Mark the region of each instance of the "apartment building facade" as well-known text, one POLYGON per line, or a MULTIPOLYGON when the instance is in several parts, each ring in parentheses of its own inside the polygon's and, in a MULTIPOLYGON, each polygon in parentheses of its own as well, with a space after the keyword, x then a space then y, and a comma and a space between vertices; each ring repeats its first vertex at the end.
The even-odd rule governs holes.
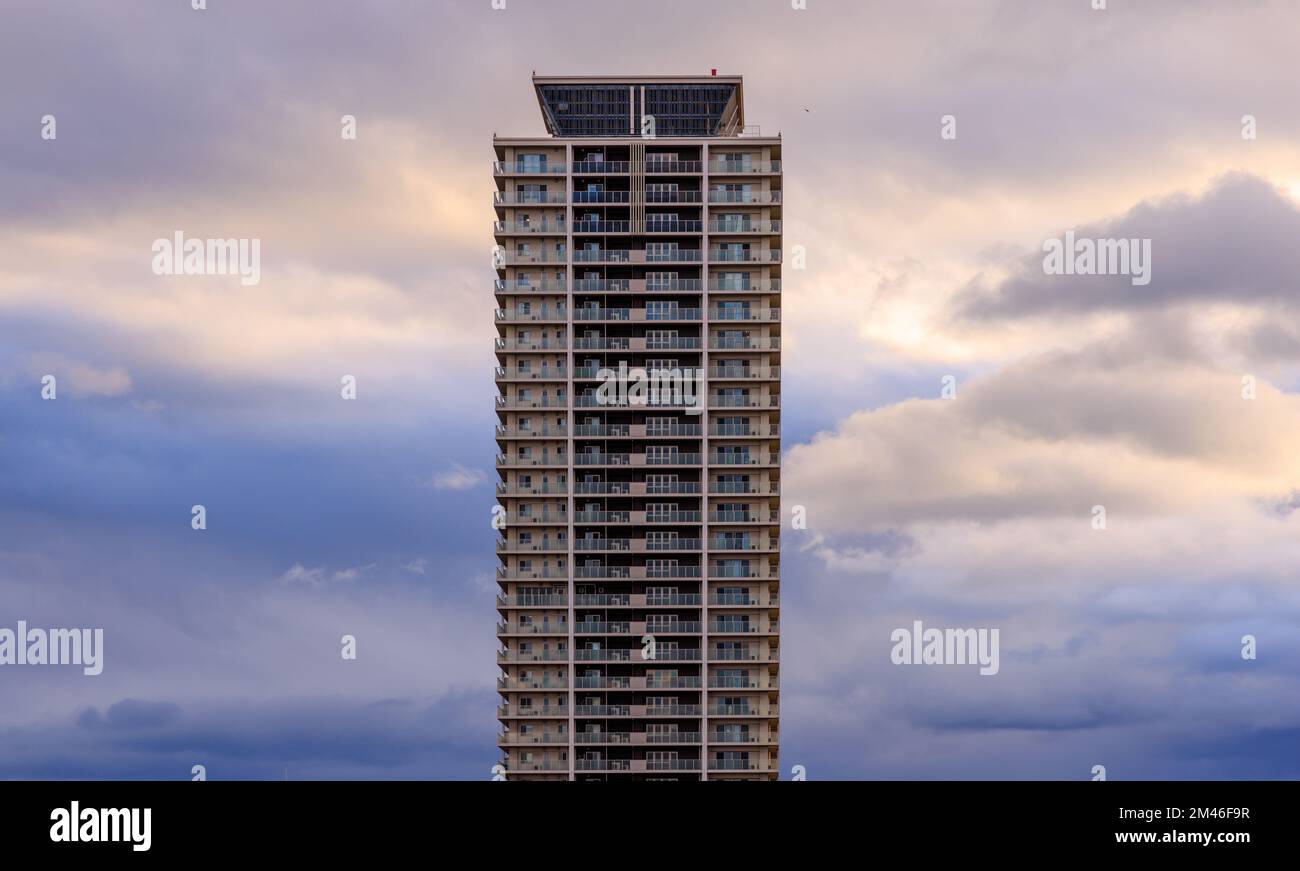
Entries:
POLYGON ((780 428, 782 185, 781 140, 745 126, 741 76, 539 77, 532 79, 548 135, 494 138, 498 474, 499 747, 508 780, 776 780, 779 774, 780 428))

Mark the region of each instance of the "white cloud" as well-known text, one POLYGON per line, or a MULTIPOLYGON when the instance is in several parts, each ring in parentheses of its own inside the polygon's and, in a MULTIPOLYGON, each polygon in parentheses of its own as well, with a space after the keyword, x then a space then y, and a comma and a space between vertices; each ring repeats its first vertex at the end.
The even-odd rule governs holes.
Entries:
POLYGON ((485 480, 485 475, 482 471, 466 467, 458 463, 452 463, 450 469, 435 473, 432 477, 423 482, 422 485, 436 490, 460 491, 473 488, 485 480))

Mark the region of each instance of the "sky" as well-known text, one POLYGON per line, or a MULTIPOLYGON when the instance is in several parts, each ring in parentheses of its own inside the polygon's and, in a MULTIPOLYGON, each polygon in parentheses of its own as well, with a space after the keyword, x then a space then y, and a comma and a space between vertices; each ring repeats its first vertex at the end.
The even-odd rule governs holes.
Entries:
POLYGON ((805 509, 806 529, 783 529, 782 769, 803 765, 810 779, 1082 779, 1216 779, 1300 777, 1300 235, 1300 84, 1293 50, 1300 9, 1294 2, 1157 0, 915 0, 908 2, 738 0, 578 3, 534 0, 353 3, 340 0, 120 2, 10 0, 0 32, 0 601, 0 626, 103 627, 105 670, 0 666, 0 778, 189 778, 196 763, 212 778, 490 779, 497 756, 493 499, 492 136, 543 133, 530 74, 743 74, 747 122, 783 138, 786 250, 802 245, 807 265, 783 275, 783 505, 805 509), (927 626, 998 628, 1001 670, 894 665, 890 633, 919 619, 927 626), (188 237, 260 238, 262 278, 154 275, 151 244, 180 230, 188 237), (1077 237, 1151 240, 1151 277, 1045 274, 1042 246, 1072 229, 1077 237), (339 657, 343 634, 357 638, 357 660, 339 657), (356 117, 356 140, 340 137, 341 116, 356 117), (340 399, 343 376, 356 378, 356 401, 340 399), (206 507, 207 529, 191 529, 193 505, 206 507), (42 399, 42 377, 54 374, 58 398, 42 399))

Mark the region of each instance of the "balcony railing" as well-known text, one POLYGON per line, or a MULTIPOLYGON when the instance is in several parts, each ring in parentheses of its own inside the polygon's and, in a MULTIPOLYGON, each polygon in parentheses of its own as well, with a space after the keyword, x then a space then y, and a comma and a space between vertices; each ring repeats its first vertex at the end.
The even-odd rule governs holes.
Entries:
POLYGON ((562 426, 557 427, 547 426, 525 428, 521 427, 510 427, 498 425, 495 432, 498 437, 518 437, 522 438, 551 437, 565 438, 567 433, 567 428, 562 426))
POLYGON ((548 607, 567 606, 568 600, 566 595, 560 594, 545 595, 531 594, 523 594, 514 596, 502 595, 497 596, 497 606, 502 607, 548 607))
POLYGON ((735 307, 733 308, 718 308, 710 309, 709 316, 710 320, 729 321, 775 321, 780 319, 780 309, 772 308, 745 308, 735 307))
POLYGON ((714 190, 709 192, 709 203, 737 204, 781 204, 781 191, 724 191, 714 190))
POLYGON ((565 204, 569 198, 566 191, 497 191, 494 195, 494 203, 500 205, 565 204))
POLYGON ((712 336, 709 341, 709 349, 714 350, 778 350, 780 346, 780 337, 734 337, 712 336))
POLYGON ((523 282, 499 279, 494 282, 494 293, 566 293, 569 285, 564 281, 543 280, 530 282, 523 282))
POLYGON ((553 706, 520 706, 507 703, 497 706, 498 717, 530 717, 553 718, 567 718, 569 708, 563 705, 553 706))
POLYGON ((727 279, 712 279, 709 283, 709 291, 730 292, 780 292, 782 282, 778 279, 763 280, 727 279))
POLYGON ((722 234, 743 233, 778 234, 782 232, 782 222, 778 220, 769 221, 755 220, 715 220, 709 222, 709 232, 722 234))
POLYGON ((550 771, 567 772, 569 768, 569 762, 562 760, 536 760, 529 762, 513 760, 509 760, 502 766, 506 768, 507 774, 516 773, 550 771))
POLYGON ((711 262, 721 262, 730 263, 734 262, 757 263, 779 263, 781 259, 781 249, 710 249, 709 258, 711 262))
POLYGON ((544 221, 536 224, 520 222, 506 222, 502 221, 494 222, 493 228, 495 234, 553 234, 562 235, 566 233, 566 222, 562 220, 548 222, 544 221))
POLYGON ((709 174, 755 174, 778 173, 782 171, 780 161, 726 160, 718 160, 709 162, 709 174))
POLYGON ((567 317, 567 310, 564 306, 556 307, 541 306, 535 309, 524 310, 520 309, 503 309, 499 308, 495 310, 495 318, 499 321, 518 322, 565 321, 567 317))
POLYGON ((530 623, 526 624, 514 623, 497 623, 497 635, 526 634, 559 635, 568 635, 568 625, 566 621, 557 623, 530 623))
POLYGON ((656 160, 648 157, 644 163, 644 171, 648 174, 698 174, 702 172, 704 162, 696 160, 656 160))
POLYGON ((566 162, 536 161, 518 161, 514 162, 493 162, 493 174, 558 175, 566 174, 567 166, 566 162))
POLYGON ((572 192, 572 202, 576 204, 591 203, 629 203, 629 191, 576 191, 572 192))
POLYGON ((627 174, 630 170, 630 165, 628 161, 583 160, 572 163, 574 175, 585 174, 627 174))

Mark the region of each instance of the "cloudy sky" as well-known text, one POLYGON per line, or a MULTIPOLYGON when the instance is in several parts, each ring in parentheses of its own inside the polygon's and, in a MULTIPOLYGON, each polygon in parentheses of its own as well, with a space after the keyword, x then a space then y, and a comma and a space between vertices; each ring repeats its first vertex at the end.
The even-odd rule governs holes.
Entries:
POLYGON ((491 136, 542 133, 529 74, 734 72, 746 76, 747 121, 784 137, 787 246, 804 245, 808 266, 784 276, 784 501, 807 507, 808 529, 784 531, 782 762, 818 778, 1086 778, 1102 763, 1111 779, 1300 777, 1300 86, 1294 53, 1300 10, 1294 2, 1169 0, 1013 0, 884 2, 747 0, 573 3, 548 0, 389 2, 210 0, 201 12, 185 1, 10 0, 0 41, 0 509, 0 625, 103 626, 107 666, 98 678, 55 668, 0 668, 0 777, 187 777, 197 762, 214 778, 487 778, 496 758, 492 429, 491 136), (999 628, 1001 671, 893 666, 889 633, 918 619, 931 626, 999 628), (153 275, 151 243, 180 229, 192 237, 260 237, 263 280, 153 275), (1152 279, 1043 274, 1043 242, 1065 234, 1152 240, 1152 279), (340 660, 341 635, 357 636, 358 661, 340 660), (207 530, 190 530, 191 505, 207 506, 207 530), (344 374, 357 377, 357 401, 339 399, 344 374), (343 114, 357 117, 357 141, 339 137, 343 114), (57 375, 58 400, 40 398, 45 374, 57 375), (1246 634, 1257 637, 1258 659, 1240 656, 1246 634), (940 137, 942 116, 955 116, 956 139, 940 137), (57 138, 41 138, 43 116, 56 116, 57 138))

